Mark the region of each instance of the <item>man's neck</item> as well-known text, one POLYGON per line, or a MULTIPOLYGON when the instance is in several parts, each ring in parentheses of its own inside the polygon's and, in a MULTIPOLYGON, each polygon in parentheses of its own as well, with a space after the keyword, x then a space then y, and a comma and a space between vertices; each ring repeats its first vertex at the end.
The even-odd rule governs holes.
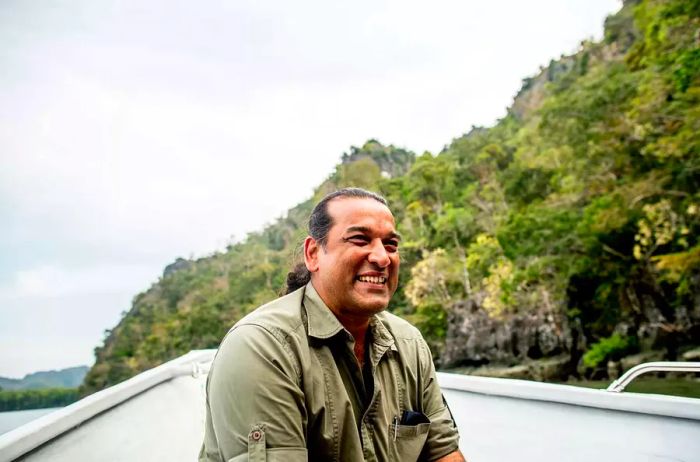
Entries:
POLYGON ((340 308, 329 305, 324 299, 322 292, 317 289, 314 284, 314 289, 326 306, 334 315, 345 329, 353 336, 354 342, 354 353, 361 368, 364 364, 367 334, 369 327, 371 316, 358 316, 342 312, 340 308))
POLYGON ((344 316, 331 310, 342 325, 353 337, 354 341, 354 353, 361 368, 363 366, 365 357, 365 351, 367 340, 367 334, 369 327, 369 323, 370 319, 367 317, 360 317, 362 318, 344 316))

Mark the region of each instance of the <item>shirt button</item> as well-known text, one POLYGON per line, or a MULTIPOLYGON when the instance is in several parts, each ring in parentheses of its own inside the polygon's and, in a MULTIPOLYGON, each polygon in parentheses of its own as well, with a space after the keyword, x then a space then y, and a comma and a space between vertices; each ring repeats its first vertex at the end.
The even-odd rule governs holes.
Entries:
POLYGON ((262 435, 262 433, 261 432, 256 430, 252 432, 251 437, 254 441, 258 441, 261 439, 262 435))

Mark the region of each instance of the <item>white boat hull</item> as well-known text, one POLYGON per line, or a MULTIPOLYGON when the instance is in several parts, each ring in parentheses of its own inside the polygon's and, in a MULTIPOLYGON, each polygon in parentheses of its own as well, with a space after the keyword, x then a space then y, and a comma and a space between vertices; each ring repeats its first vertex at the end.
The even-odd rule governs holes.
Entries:
MULTIPOLYGON (((496 462, 514 460, 521 462, 578 461, 650 462, 669 461, 700 462, 700 400, 696 399, 627 393, 617 393, 517 380, 497 379, 439 373, 438 378, 460 430, 462 452, 473 462, 496 462)), ((203 435, 206 370, 216 350, 199 350, 190 353, 0 436, 0 461, 20 460, 57 462, 90 460, 111 461, 196 461, 203 435)))

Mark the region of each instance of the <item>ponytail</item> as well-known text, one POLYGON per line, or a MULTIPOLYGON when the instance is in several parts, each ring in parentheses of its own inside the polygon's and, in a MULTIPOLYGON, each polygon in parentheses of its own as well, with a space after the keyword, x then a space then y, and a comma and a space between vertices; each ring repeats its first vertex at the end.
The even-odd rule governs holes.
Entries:
POLYGON ((298 262, 294 267, 287 275, 286 280, 286 290, 285 294, 288 294, 306 285, 311 279, 311 273, 306 267, 305 262, 298 262))

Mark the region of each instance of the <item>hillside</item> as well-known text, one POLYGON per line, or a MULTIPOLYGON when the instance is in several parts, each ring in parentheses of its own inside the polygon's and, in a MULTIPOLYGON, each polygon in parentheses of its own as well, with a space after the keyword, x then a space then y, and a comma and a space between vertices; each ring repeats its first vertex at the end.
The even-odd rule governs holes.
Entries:
POLYGON ((82 382, 89 369, 87 366, 79 366, 59 370, 41 371, 25 375, 22 379, 16 379, 0 377, 0 390, 6 390, 40 389, 43 388, 77 388, 82 382))
POLYGON ((594 378, 606 377, 642 358, 675 358, 700 343, 700 105, 700 1, 626 1, 620 11, 605 21, 605 38, 601 43, 583 42, 576 53, 551 62, 538 75, 525 79, 507 115, 491 128, 478 127, 452 141, 441 153, 419 155, 372 140, 342 156, 342 161, 309 200, 290 209, 284 217, 221 253, 195 260, 178 259, 166 268, 161 280, 135 298, 132 307, 96 350, 97 361, 84 381, 85 394, 112 384, 194 348, 214 348, 235 320, 277 295, 296 257, 310 207, 322 195, 338 187, 352 185, 378 190, 388 198, 403 236, 401 284, 390 309, 416 323, 431 343, 438 366, 475 368, 506 367, 509 375, 549 380, 582 374, 594 378))

